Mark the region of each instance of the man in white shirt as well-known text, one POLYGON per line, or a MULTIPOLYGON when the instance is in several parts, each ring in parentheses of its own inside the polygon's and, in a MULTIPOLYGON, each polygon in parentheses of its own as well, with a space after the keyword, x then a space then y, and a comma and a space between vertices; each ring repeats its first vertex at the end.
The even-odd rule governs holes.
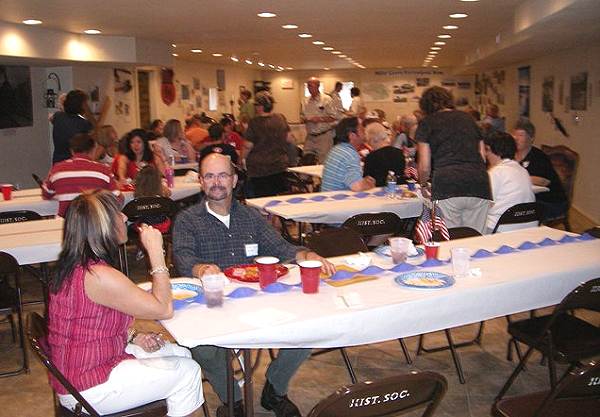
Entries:
POLYGON ((311 96, 304 99, 302 103, 300 116, 301 120, 306 126, 307 135, 303 150, 304 154, 313 153, 317 155, 320 163, 322 164, 333 145, 334 130, 337 122, 337 113, 331 97, 320 93, 319 89, 320 83, 319 79, 312 78, 307 81, 307 87, 311 96))
POLYGON ((335 119, 340 120, 345 117, 346 113, 346 109, 344 108, 340 93, 343 88, 342 82, 338 81, 335 84, 334 90, 329 94, 332 99, 332 105, 335 110, 336 114, 335 119))
MULTIPOLYGON (((514 160, 516 145, 513 136, 503 132, 494 132, 485 139, 485 152, 489 168, 488 172, 491 185, 493 201, 488 213, 486 225, 486 232, 491 233, 502 214, 508 209, 516 204, 534 202, 535 198, 527 170, 514 160)), ((522 228, 536 226, 537 222, 501 226, 498 231, 507 231, 522 228)))

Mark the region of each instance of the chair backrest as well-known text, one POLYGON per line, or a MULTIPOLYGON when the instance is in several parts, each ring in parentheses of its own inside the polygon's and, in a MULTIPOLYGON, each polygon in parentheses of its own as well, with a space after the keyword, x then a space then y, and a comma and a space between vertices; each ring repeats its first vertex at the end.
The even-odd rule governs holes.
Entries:
POLYGON ((309 187, 313 184, 312 179, 304 179, 296 173, 292 172, 284 172, 284 179, 286 186, 286 194, 307 193, 311 191, 309 187))
POLYGON ((39 214, 33 211, 27 210, 20 210, 16 211, 8 211, 0 213, 0 224, 5 224, 23 222, 36 220, 40 220, 43 218, 39 214))
POLYGON ((586 233, 589 234, 597 238, 600 238, 600 226, 596 226, 596 227, 586 230, 585 234, 586 233))
POLYGON ((600 312, 600 278, 595 278, 580 285, 568 294, 555 309, 556 314, 558 314, 569 310, 584 309, 600 312))
POLYGON ((173 216, 177 211, 177 206, 175 202, 169 198, 157 196, 153 196, 149 197, 140 197, 133 200, 126 204, 122 211, 129 219, 130 221, 134 221, 152 216, 159 216, 163 215, 169 217, 173 216))
POLYGON ((39 176, 34 173, 32 173, 32 177, 36 183, 37 183, 39 187, 42 187, 43 183, 43 182, 39 176))
POLYGON ((308 248, 309 248, 321 256, 328 257, 339 256, 368 251, 367 247, 359 234, 353 230, 344 227, 337 229, 326 229, 309 234, 306 238, 305 242, 308 248))
POLYGON ((3 314, 16 308, 21 309, 21 296, 19 279, 20 267, 16 259, 11 255, 4 252, 0 252, 0 310, 3 314), (12 275, 14 282, 14 287, 10 284, 9 280, 12 275))
POLYGON ((541 208, 537 203, 533 202, 531 203, 523 203, 514 205, 505 211, 500 217, 494 228, 492 233, 496 233, 500 225, 517 224, 535 222, 540 222, 542 217, 541 208))
POLYGON ((82 407, 93 417, 100 417, 99 413, 83 398, 79 392, 64 376, 55 366, 50 359, 49 354, 49 347, 47 343, 47 326, 45 320, 37 313, 29 313, 27 320, 27 336, 32 350, 48 370, 60 383, 79 403, 75 411, 77 416, 78 408, 80 412, 82 407))
POLYGON ((572 201, 572 197, 576 172, 578 167, 579 157, 577 153, 566 146, 562 145, 552 146, 546 145, 542 145, 541 148, 544 153, 548 156, 554 168, 560 179, 566 194, 569 201, 572 201))
POLYGON ((422 417, 432 416, 447 390, 447 382, 443 375, 432 372, 422 372, 390 377, 378 380, 362 382, 348 386, 341 387, 333 394, 319 402, 306 417, 381 417, 403 414, 426 407, 422 417))
POLYGON ((450 239, 451 240, 473 237, 481 236, 481 234, 476 230, 469 227, 456 227, 452 228, 449 228, 448 231, 450 239))
POLYGON ((394 213, 388 212, 381 212, 379 213, 364 213, 353 216, 343 223, 343 227, 349 228, 354 230, 362 236, 365 241, 370 237, 383 234, 397 235, 412 239, 417 220, 417 218, 410 218, 402 219, 394 213))
POLYGON ((319 163, 318 156, 317 154, 310 152, 308 153, 304 153, 300 158, 299 165, 301 166, 305 166, 316 165, 319 163))

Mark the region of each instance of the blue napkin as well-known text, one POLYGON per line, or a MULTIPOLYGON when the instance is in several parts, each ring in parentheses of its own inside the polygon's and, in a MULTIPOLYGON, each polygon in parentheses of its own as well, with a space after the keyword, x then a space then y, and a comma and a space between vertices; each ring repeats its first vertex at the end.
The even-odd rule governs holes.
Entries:
POLYGON ((484 249, 480 249, 472 255, 472 258, 484 258, 488 257, 493 256, 495 255, 489 251, 484 249))
POLYGON ((416 269, 416 267, 410 264, 406 263, 396 264, 392 269, 391 267, 390 271, 397 272, 407 272, 416 269))
POLYGON ((300 203, 306 200, 306 198, 300 197, 293 197, 295 198, 291 198, 285 201, 289 202, 287 203, 295 204, 300 203))
POLYGON ((277 282, 270 284, 264 288, 263 287, 263 291, 270 293, 279 293, 286 292, 293 288, 293 286, 277 282))
POLYGON ((359 198, 365 198, 369 196, 371 194, 367 192, 359 192, 354 194, 354 197, 359 198))
POLYGON ((538 243, 539 246, 550 246, 558 244, 553 240, 549 238, 547 238, 538 243))
POLYGON ((341 200, 346 199, 350 196, 346 194, 335 194, 337 195, 333 195, 331 198, 335 200, 341 200))
POLYGON ((385 271, 385 270, 377 266, 370 266, 366 268, 359 272, 360 274, 369 275, 375 275, 385 271))
POLYGON ((505 254, 514 252, 517 250, 507 245, 502 245, 500 248, 495 251, 495 253, 501 254, 505 254))
POLYGON ((378 191, 377 191, 373 193, 371 193, 375 196, 384 196, 386 195, 386 191, 384 190, 380 190, 378 191))
POLYGON ((578 239, 584 241, 595 240, 596 238, 590 234, 589 233, 585 233, 578 237, 578 239))
POLYGON ((568 243, 572 242, 577 241, 577 238, 573 236, 567 235, 564 236, 564 237, 559 240, 559 242, 564 243, 568 243))
POLYGON ((422 263, 418 265, 421 267, 433 267, 440 266, 445 264, 445 262, 437 259, 429 259, 425 261, 422 263))
POLYGON ((357 273, 348 271, 341 270, 334 273, 329 279, 334 280, 334 281, 348 279, 355 275, 357 273))
POLYGON ((324 200, 328 197, 322 195, 318 195, 310 198, 310 200, 317 202, 319 202, 324 200))
POLYGON ((281 203, 283 201, 279 200, 272 200, 265 204, 265 207, 269 207, 277 205, 281 203))
POLYGON ((228 298, 235 298, 233 299, 242 298, 246 298, 255 295, 257 292, 257 290, 249 287, 239 287, 227 295, 228 298))
POLYGON ((527 241, 518 246, 518 249, 523 250, 528 250, 537 247, 537 244, 534 243, 530 241, 527 241))

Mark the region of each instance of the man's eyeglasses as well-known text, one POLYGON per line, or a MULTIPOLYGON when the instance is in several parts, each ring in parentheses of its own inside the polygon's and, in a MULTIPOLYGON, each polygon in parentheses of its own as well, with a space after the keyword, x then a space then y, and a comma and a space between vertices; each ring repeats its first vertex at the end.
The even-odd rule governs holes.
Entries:
POLYGON ((228 179, 232 177, 234 174, 224 173, 226 172, 222 172, 218 174, 208 173, 203 175, 202 177, 204 181, 213 181, 216 179, 220 180, 218 181, 223 181, 228 179))

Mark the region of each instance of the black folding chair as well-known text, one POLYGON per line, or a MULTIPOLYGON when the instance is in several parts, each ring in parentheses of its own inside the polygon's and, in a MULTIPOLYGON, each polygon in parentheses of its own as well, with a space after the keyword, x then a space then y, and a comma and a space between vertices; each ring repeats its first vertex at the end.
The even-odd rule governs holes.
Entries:
POLYGON ((388 212, 382 212, 378 213, 362 213, 351 217, 343 223, 343 227, 349 228, 354 230, 362 236, 364 242, 369 246, 369 241, 376 236, 383 236, 378 240, 383 241, 386 236, 402 236, 412 240, 416 223, 419 218, 408 218, 402 219, 394 213, 388 212))
MULTIPOLYGON (((454 240, 472 237, 477 237, 482 235, 478 231, 469 227, 455 227, 448 229, 449 237, 450 240, 454 240)), ((444 239, 442 239, 435 241, 440 241, 444 239)))
POLYGON ((506 210, 500 217, 492 232, 492 233, 496 233, 501 225, 520 224, 528 223, 538 221, 538 226, 542 218, 541 208, 537 203, 534 202, 530 203, 523 203, 515 205, 506 210))
POLYGON ((18 340, 22 354, 22 359, 21 366, 15 370, 12 370, 0 373, 0 377, 6 377, 29 372, 29 366, 26 347, 22 314, 22 303, 19 280, 20 270, 20 266, 14 257, 4 252, 0 252, 0 315, 5 315, 11 327, 13 342, 17 343, 17 328, 18 330, 18 340), (15 328, 14 313, 17 317, 17 325, 15 328), (12 275, 14 286, 9 282, 12 275))
POLYGON ((600 410, 600 362, 584 368, 573 370, 553 389, 549 391, 537 392, 503 399, 494 403, 492 413, 494 417, 564 417, 568 416, 587 417, 597 417, 600 410))
POLYGON ((377 380, 363 382, 339 388, 336 392, 319 402, 306 417, 383 417, 406 414, 413 411, 425 408, 422 417, 431 417, 439 405, 447 390, 447 382, 443 375, 432 372, 415 373, 390 377, 377 380))
POLYGON ((8 211, 0 213, 0 224, 4 224, 24 222, 37 220, 41 220, 42 216, 34 211, 28 210, 18 210, 16 211, 8 211))
POLYGON ((585 232, 597 238, 600 238, 600 226, 596 226, 596 227, 589 229, 585 232))
MULTIPOLYGON (((59 417, 87 416, 98 417, 101 416, 83 397, 80 393, 66 378, 56 367, 49 357, 49 347, 47 343, 47 326, 45 321, 38 313, 30 313, 28 317, 27 328, 27 334, 31 348, 38 358, 51 374, 78 402, 74 410, 72 411, 62 406, 54 394, 55 416, 59 417)), ((162 417, 167 414, 166 400, 160 400, 136 408, 104 416, 105 417, 162 417)))
POLYGON ((600 327, 578 317, 571 313, 579 309, 600 312, 600 278, 596 278, 581 285, 567 295, 551 314, 538 317, 534 317, 510 323, 508 327, 508 332, 515 341, 530 346, 496 398, 497 401, 504 396, 518 375, 523 369, 528 359, 534 350, 538 350, 547 358, 550 382, 552 389, 557 385, 556 368, 556 362, 570 364, 567 373, 573 369, 583 360, 600 354, 600 327))

